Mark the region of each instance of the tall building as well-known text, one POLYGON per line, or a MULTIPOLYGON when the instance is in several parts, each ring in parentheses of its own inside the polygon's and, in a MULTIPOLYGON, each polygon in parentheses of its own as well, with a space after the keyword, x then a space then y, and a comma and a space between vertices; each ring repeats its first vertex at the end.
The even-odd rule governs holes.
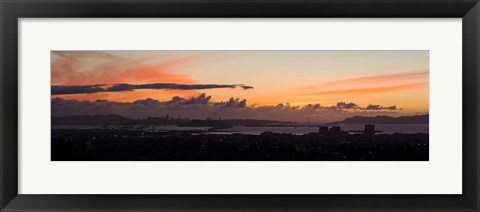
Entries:
POLYGON ((328 126, 320 126, 319 129, 318 133, 321 135, 327 135, 328 133, 328 126))
POLYGON ((362 134, 367 135, 374 135, 376 131, 375 129, 375 125, 371 124, 366 124, 365 126, 364 133, 362 134))
POLYGON ((332 126, 329 131, 330 134, 340 134, 341 132, 341 127, 339 126, 332 126))

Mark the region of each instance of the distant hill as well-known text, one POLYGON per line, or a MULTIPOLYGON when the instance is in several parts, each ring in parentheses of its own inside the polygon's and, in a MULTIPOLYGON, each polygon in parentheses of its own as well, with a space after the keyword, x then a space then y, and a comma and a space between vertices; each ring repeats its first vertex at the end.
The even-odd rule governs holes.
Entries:
POLYGON ((111 114, 109 115, 79 115, 59 117, 52 116, 52 125, 137 125, 135 124, 144 125, 167 125, 190 126, 207 126, 216 127, 220 126, 241 125, 247 126, 252 125, 264 125, 287 124, 292 122, 273 121, 269 120, 243 119, 225 119, 221 120, 215 119, 194 119, 182 118, 149 117, 145 119, 133 119, 118 115, 111 114))
POLYGON ((428 124, 429 122, 429 115, 427 114, 425 115, 403 116, 398 117, 382 116, 366 117, 360 116, 356 116, 349 118, 343 120, 338 123, 365 124, 371 123, 374 124, 428 124))
POLYGON ((179 126, 209 126, 228 125, 232 125, 253 126, 269 126, 274 125, 291 124, 291 122, 276 121, 268 120, 245 119, 234 119, 212 120, 203 120, 196 119, 188 121, 179 124, 179 126))
POLYGON ((118 115, 111 114, 109 115, 78 115, 72 116, 58 117, 52 116, 52 125, 92 125, 123 124, 135 124, 136 120, 125 117, 118 115))

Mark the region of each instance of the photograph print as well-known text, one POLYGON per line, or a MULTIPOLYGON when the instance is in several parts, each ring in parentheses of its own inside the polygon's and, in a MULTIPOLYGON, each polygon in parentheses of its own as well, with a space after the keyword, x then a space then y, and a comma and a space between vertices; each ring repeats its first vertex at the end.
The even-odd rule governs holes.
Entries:
POLYGON ((288 50, 262 51, 197 51, 175 50, 143 51, 139 50, 111 51, 51 51, 51 161, 429 161, 429 51, 323 51, 292 51, 288 50))

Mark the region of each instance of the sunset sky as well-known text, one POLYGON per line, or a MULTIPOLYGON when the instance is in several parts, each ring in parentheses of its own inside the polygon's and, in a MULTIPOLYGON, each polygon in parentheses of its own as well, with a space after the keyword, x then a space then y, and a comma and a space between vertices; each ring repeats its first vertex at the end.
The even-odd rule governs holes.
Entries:
POLYGON ((303 107, 309 104, 318 104, 323 107, 336 106, 341 102, 354 103, 364 111, 371 105, 379 111, 387 110, 402 115, 428 113, 429 104, 429 51, 424 51, 51 51, 51 73, 52 97, 58 97, 64 100, 95 101, 100 99, 112 102, 131 102, 149 98, 160 101, 169 101, 176 96, 187 99, 199 96, 202 92, 211 97, 212 102, 228 101, 231 97, 246 101, 246 107, 258 107, 275 106, 279 104, 303 107), (395 111, 390 110, 395 105, 395 111))

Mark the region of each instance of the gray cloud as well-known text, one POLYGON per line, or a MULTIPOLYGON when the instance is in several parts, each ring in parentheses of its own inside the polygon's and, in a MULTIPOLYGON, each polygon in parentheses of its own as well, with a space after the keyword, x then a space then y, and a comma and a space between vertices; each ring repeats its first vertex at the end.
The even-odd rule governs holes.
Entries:
POLYGON ((385 107, 386 110, 397 110, 397 109, 396 105, 392 105, 394 106, 385 107))
POLYGON ((249 89, 253 89, 255 87, 251 86, 241 85, 239 86, 245 90, 249 89))
POLYGON ((363 109, 368 110, 397 110, 397 109, 396 105, 386 107, 379 105, 373 105, 369 104, 366 108, 363 109))
POLYGON ((124 84, 115 84, 109 87, 103 84, 97 85, 70 86, 52 86, 51 89, 52 95, 75 94, 85 94, 103 92, 114 92, 133 91, 139 89, 151 89, 174 90, 193 90, 216 89, 228 88, 235 89, 233 88, 251 89, 254 87, 241 84, 187 84, 165 83, 141 84, 124 84))
POLYGON ((181 103, 191 105, 207 105, 211 98, 211 96, 206 96, 206 95, 204 92, 197 97, 192 97, 189 99, 181 103))
POLYGON ((228 101, 224 102, 217 102, 213 104, 215 106, 225 108, 242 108, 246 107, 246 104, 247 100, 245 99, 242 100, 238 98, 235 98, 231 97, 228 101))
POLYGON ((350 102, 351 103, 339 102, 338 101, 337 106, 338 108, 347 109, 357 109, 360 107, 357 104, 350 102))
POLYGON ((105 89, 101 87, 106 85, 100 84, 98 85, 94 85, 76 86, 51 86, 51 92, 56 95, 59 94, 71 94, 90 93, 103 92, 105 89))
POLYGON ((308 104, 304 106, 303 109, 314 110, 322 109, 323 107, 319 104, 308 104))

